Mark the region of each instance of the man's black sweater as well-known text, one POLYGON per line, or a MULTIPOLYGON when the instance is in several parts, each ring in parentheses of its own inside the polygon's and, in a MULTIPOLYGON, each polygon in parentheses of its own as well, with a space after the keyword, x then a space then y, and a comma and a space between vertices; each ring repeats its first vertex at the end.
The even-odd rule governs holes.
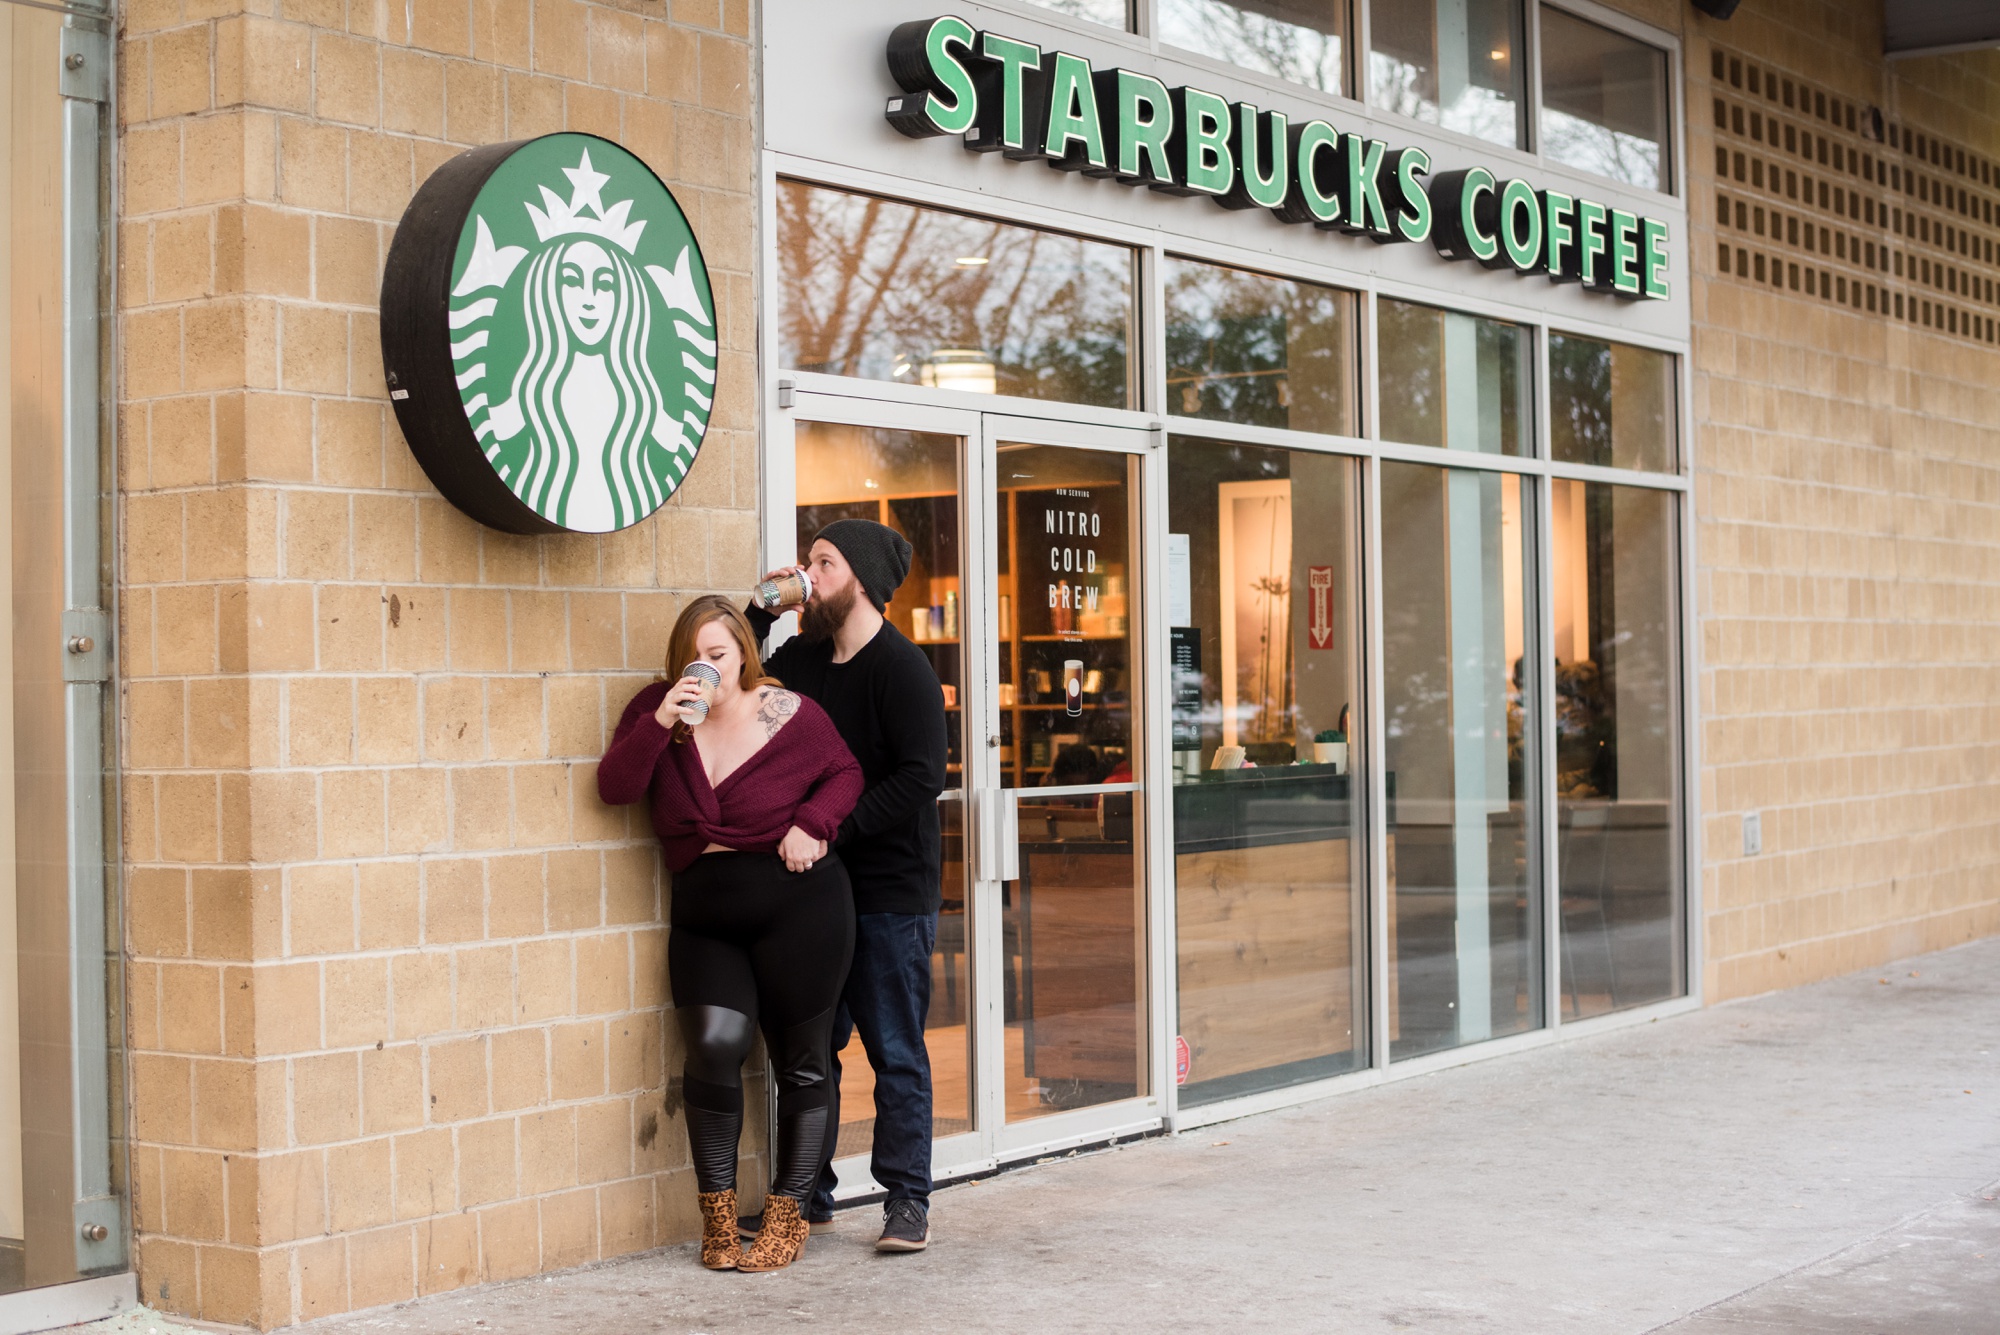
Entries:
MULTIPOLYGON (((833 842, 851 878, 857 913, 934 913, 940 906, 941 842, 937 801, 946 779, 946 726, 942 692, 935 672, 924 653, 887 622, 847 663, 833 663, 834 641, 808 643, 796 636, 769 654, 763 665, 787 687, 823 707, 863 770, 866 788, 833 842)), ((776 618, 754 606, 746 610, 760 638, 767 636, 776 618)))

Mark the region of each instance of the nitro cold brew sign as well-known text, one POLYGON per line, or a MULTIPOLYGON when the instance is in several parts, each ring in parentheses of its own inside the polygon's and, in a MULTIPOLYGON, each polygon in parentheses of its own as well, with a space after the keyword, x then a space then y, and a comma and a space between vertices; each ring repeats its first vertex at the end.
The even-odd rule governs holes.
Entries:
POLYGON ((1280 220, 1387 242, 1430 242, 1446 259, 1467 259, 1631 299, 1668 299, 1667 223, 1516 179, 1503 181, 1481 166, 1432 175, 1429 154, 1338 130, 1322 119, 1293 125, 1285 114, 1124 69, 1095 70, 1084 58, 975 28, 961 18, 948 16, 902 24, 888 38, 888 68, 904 94, 890 99, 885 112, 892 127, 909 137, 961 136, 965 147, 1179 195, 1205 195, 1227 209, 1265 208, 1280 220))
POLYGON ((420 189, 400 224, 385 267, 381 322, 386 379, 402 429, 423 469, 446 497, 477 521, 509 532, 609 532, 636 524, 659 508, 683 480, 705 436, 714 397, 717 351, 711 289, 699 246, 670 192, 643 162, 614 143, 590 135, 563 133, 472 150, 444 164, 420 189))

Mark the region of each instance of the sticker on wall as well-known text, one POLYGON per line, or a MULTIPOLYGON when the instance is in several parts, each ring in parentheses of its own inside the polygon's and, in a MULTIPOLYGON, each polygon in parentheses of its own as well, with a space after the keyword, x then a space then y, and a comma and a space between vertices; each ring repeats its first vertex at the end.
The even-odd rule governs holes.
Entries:
POLYGON ((702 443, 712 412, 718 362, 713 297, 701 249, 674 197, 645 163, 615 143, 587 134, 561 133, 471 150, 445 163, 421 186, 398 227, 385 268, 381 305, 383 365, 399 423, 421 467, 444 496, 474 520, 509 533, 608 532, 632 526, 659 509, 683 481, 702 443))
POLYGON ((1308 585, 1310 596, 1310 609, 1308 625, 1309 646, 1315 650, 1326 650, 1332 646, 1333 634, 1332 596, 1333 592, 1333 568, 1329 566, 1308 566, 1308 585))

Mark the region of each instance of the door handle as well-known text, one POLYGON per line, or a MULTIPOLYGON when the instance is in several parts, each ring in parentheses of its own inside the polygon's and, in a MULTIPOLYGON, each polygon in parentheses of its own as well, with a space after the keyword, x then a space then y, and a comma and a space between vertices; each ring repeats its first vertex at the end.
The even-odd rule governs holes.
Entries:
POLYGON ((1000 865, 999 879, 1003 881, 1019 879, 1019 825, 1017 795, 1011 790, 1000 790, 995 794, 998 800, 1000 836, 999 841, 1000 865))
POLYGON ((984 881, 1001 881, 1017 879, 1019 874, 1018 837, 1018 810, 1012 790, 989 789, 978 793, 978 875, 984 881))
POLYGON ((1001 791, 989 789, 979 793, 979 818, 980 878, 988 882, 1001 880, 1002 857, 1001 852, 1002 836, 1000 810, 1001 791))
POLYGON ((1003 882, 1020 880, 1020 803, 1014 802, 1014 791, 1003 786, 994 796, 994 813, 1000 817, 996 822, 1000 836, 996 841, 1000 847, 1000 878, 1003 882))

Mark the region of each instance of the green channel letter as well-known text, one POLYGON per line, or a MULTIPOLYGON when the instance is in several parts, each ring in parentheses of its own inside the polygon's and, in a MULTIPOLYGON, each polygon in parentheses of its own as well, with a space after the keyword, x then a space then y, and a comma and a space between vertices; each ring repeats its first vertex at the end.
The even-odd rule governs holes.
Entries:
POLYGON ((1482 166, 1443 173, 1434 178, 1431 187, 1431 197, 1437 213, 1437 221, 1431 238, 1435 249, 1448 260, 1474 259, 1483 264, 1492 263, 1501 250, 1489 222, 1496 183, 1493 174, 1482 166))
POLYGON ((1407 148, 1388 155, 1393 167, 1387 192, 1394 231, 1393 237, 1373 236, 1376 241, 1422 242, 1430 237, 1433 227, 1433 210, 1428 192, 1419 178, 1428 175, 1432 163, 1427 151, 1415 148, 1407 148))
POLYGON ((1517 178, 1506 181, 1499 191, 1498 232, 1507 263, 1520 274, 1536 272, 1543 264, 1542 247, 1543 221, 1540 201, 1532 187, 1525 181, 1517 178))
POLYGON ((1606 226, 1609 210, 1601 203, 1579 198, 1576 204, 1578 244, 1578 274, 1585 287, 1597 290, 1608 290, 1611 284, 1607 273, 1608 241, 1606 226))
POLYGON ((931 20, 906 22, 893 29, 888 44, 888 62, 893 76, 904 95, 889 99, 885 114, 891 126, 910 138, 965 134, 976 122, 979 100, 976 86, 959 53, 971 56, 976 32, 969 23, 952 15, 931 20))
POLYGON ((1642 291, 1645 298, 1655 300, 1668 300, 1671 296, 1671 288, 1667 273, 1669 262, 1667 247, 1669 236, 1669 226, 1664 220, 1643 217, 1640 222, 1642 235, 1642 291))
POLYGON ((1640 219, 1632 212, 1613 208, 1609 215, 1611 286, 1616 295, 1629 299, 1639 299, 1643 295, 1638 267, 1639 255, 1638 235, 1640 219))
POLYGON ((1550 282, 1572 282, 1578 279, 1576 235, 1575 229, 1576 199, 1563 192, 1548 190, 1541 193, 1546 239, 1545 262, 1550 282))
POLYGON ((1230 209, 1264 208, 1276 211, 1283 206, 1290 191, 1289 119, 1280 112, 1262 112, 1250 103, 1235 104, 1237 176, 1229 192, 1216 202, 1230 209))
POLYGON ((1290 223, 1308 223, 1323 229, 1334 229, 1339 224, 1343 211, 1338 185, 1338 134, 1326 121, 1315 120, 1289 129, 1288 157, 1291 165, 1291 184, 1284 203, 1272 212, 1281 220, 1290 223))
POLYGON ((986 31, 979 34, 977 51, 981 59, 974 76, 978 91, 978 116, 966 139, 966 148, 984 152, 999 151, 1009 158, 1022 159, 1040 157, 1041 145, 1033 139, 1041 127, 1041 118, 1036 113, 1042 98, 1041 51, 1038 46, 986 31))
POLYGON ((1158 187, 1177 194, 1203 194, 1220 197, 1228 192, 1235 182, 1235 161, 1230 146, 1232 119, 1229 104, 1221 96, 1190 87, 1179 87, 1169 92, 1175 123, 1169 139, 1169 157, 1175 180, 1172 187, 1158 187))
POLYGON ((1158 78, 1121 69, 1095 72, 1093 79, 1100 123, 1110 129, 1113 139, 1106 170, 1085 169, 1088 175, 1109 175, 1126 184, 1170 185, 1173 180, 1167 143, 1174 125, 1174 110, 1166 87, 1158 78))
POLYGON ((1043 136, 1043 156, 1056 168, 1064 170, 1103 170, 1106 165, 1105 142, 1092 80, 1091 66, 1082 57, 1055 51, 1044 56, 1041 66, 1043 87, 1047 90, 1048 113, 1043 136))
POLYGON ((1338 157, 1345 215, 1340 227, 1349 233, 1388 236, 1392 222, 1382 192, 1381 174, 1387 151, 1387 143, 1344 132, 1340 137, 1338 157))

